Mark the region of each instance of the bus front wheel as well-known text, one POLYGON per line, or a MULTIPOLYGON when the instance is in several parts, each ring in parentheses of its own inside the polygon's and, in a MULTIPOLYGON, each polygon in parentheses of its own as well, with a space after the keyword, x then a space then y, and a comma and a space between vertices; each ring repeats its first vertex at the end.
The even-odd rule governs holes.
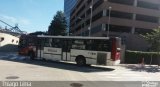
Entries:
POLYGON ((86 65, 86 61, 85 57, 81 56, 77 56, 76 59, 76 61, 77 65, 82 66, 86 65))

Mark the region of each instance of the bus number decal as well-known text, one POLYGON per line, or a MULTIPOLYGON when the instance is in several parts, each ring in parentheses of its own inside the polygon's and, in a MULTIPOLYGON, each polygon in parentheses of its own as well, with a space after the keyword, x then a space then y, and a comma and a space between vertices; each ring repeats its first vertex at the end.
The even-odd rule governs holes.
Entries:
POLYGON ((96 55, 96 53, 92 52, 88 52, 89 55, 96 55))

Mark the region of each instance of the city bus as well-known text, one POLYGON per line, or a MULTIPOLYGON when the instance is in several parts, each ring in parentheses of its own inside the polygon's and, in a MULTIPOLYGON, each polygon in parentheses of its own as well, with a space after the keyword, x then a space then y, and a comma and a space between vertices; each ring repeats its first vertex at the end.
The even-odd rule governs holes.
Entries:
POLYGON ((42 59, 56 61, 69 61, 74 62, 78 65, 85 65, 87 64, 92 65, 90 64, 99 65, 118 65, 120 62, 120 57, 121 43, 121 39, 117 37, 112 38, 106 37, 90 37, 72 36, 52 36, 42 35, 38 35, 36 38, 36 40, 34 39, 35 42, 32 47, 33 47, 32 50, 29 50, 28 53, 31 59, 42 59))

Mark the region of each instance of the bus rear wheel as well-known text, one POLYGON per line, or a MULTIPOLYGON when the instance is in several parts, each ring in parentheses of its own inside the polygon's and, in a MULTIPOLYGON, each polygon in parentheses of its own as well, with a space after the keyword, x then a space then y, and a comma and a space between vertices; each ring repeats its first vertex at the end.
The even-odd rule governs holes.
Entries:
POLYGON ((76 59, 76 61, 77 65, 82 66, 86 65, 86 61, 85 57, 81 56, 77 56, 76 59))

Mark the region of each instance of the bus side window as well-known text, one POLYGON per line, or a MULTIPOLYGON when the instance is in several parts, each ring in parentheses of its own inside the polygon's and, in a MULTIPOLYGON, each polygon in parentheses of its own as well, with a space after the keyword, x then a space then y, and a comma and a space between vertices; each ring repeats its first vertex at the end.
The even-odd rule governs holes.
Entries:
POLYGON ((62 40, 60 39, 52 39, 52 47, 58 48, 62 48, 62 43, 61 45, 62 40))
POLYGON ((51 43, 52 39, 50 39, 44 38, 46 39, 42 39, 42 43, 44 44, 44 47, 51 47, 52 46, 51 43))
POLYGON ((72 49, 74 49, 85 50, 86 48, 84 41, 85 40, 73 40, 72 43, 72 49))
POLYGON ((85 42, 86 46, 86 50, 93 50, 93 40, 86 40, 85 42))
POLYGON ((109 40, 96 40, 95 44, 96 43, 95 45, 94 45, 96 49, 94 50, 101 51, 109 51, 109 43, 110 45, 109 40))

